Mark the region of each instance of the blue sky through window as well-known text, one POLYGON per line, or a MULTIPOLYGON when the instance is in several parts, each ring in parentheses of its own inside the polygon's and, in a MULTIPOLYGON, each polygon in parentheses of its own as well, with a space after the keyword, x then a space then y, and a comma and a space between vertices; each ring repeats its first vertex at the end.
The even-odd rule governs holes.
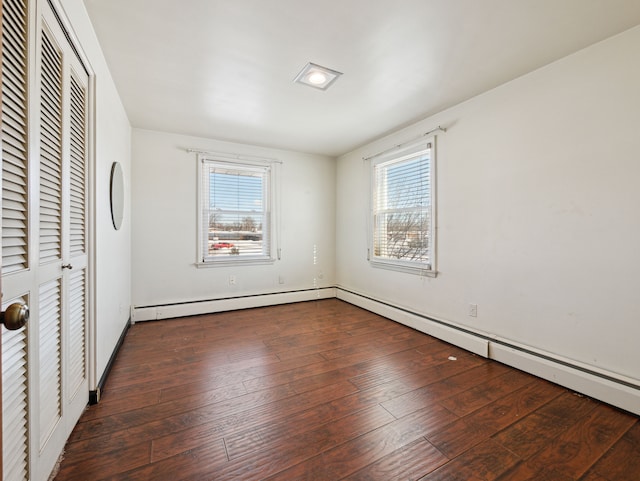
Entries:
POLYGON ((237 173, 232 174, 226 173, 212 172, 209 177, 210 179, 210 209, 213 211, 221 210, 222 211, 242 213, 261 213, 263 209, 263 180, 262 175, 255 176, 237 173))
POLYGON ((420 156, 380 167, 386 173, 378 179, 379 184, 378 209, 395 209, 418 206, 425 206, 429 204, 430 198, 429 186, 430 188, 429 155, 425 154, 420 156))

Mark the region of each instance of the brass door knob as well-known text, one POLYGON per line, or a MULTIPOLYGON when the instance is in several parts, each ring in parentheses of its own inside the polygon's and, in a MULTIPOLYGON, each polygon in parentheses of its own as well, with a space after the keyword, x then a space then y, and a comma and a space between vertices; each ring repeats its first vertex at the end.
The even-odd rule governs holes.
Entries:
POLYGON ((0 322, 9 330, 17 330, 23 327, 27 322, 29 318, 29 309, 27 305, 22 303, 12 303, 5 311, 0 313, 0 322))

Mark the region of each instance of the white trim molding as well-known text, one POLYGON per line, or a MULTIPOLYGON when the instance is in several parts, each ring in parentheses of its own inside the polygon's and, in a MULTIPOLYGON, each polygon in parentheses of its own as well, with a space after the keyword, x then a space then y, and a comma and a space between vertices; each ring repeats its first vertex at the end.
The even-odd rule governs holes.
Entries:
POLYGON ((136 322, 166 319, 187 316, 197 315, 259 307, 332 298, 336 297, 335 288, 329 287, 296 291, 280 292, 215 299, 202 300, 180 303, 156 305, 152 306, 134 306, 132 310, 132 322, 136 322))

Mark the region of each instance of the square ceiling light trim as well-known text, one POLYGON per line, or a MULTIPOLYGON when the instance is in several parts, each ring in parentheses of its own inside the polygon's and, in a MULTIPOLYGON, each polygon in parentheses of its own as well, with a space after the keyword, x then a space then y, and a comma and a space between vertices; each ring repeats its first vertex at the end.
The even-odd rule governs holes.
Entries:
POLYGON ((298 83, 318 89, 325 90, 335 82, 342 73, 313 63, 308 63, 299 73, 294 80, 294 82, 298 83))

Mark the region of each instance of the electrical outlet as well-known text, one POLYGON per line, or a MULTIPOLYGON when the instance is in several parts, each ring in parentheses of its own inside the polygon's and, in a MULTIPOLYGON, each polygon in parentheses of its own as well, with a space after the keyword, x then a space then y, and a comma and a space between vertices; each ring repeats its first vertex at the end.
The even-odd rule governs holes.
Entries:
POLYGON ((284 276, 280 275, 278 278, 279 285, 280 284, 284 284, 285 282, 284 276))
POLYGON ((469 306, 468 315, 472 317, 477 317, 477 304, 469 304, 469 306))
POLYGON ((236 276, 232 275, 230 275, 229 278, 229 285, 235 285, 236 283, 236 276))

